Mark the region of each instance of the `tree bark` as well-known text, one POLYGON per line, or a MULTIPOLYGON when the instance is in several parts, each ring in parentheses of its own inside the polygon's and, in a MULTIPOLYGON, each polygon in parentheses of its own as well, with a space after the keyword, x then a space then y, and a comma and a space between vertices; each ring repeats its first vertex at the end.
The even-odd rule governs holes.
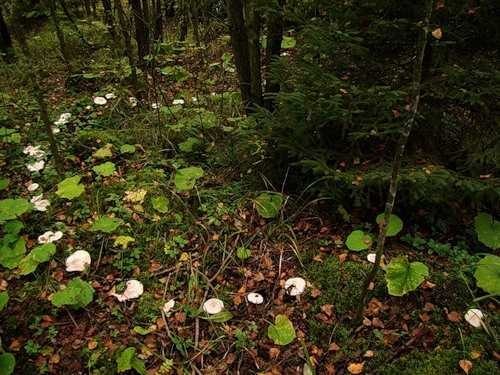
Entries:
POLYGON ((248 41, 243 12, 243 4, 242 0, 226 0, 228 14, 230 22, 231 40, 239 81, 242 100, 248 114, 251 112, 252 101, 251 84, 251 71, 248 41))
POLYGON ((2 55, 6 62, 10 62, 14 60, 15 54, 14 56, 14 51, 12 43, 12 39, 9 30, 5 21, 3 15, 2 7, 0 5, 0 51, 2 55))
POLYGON ((102 0, 102 2, 104 10, 104 17, 105 23, 113 39, 116 39, 116 35, 113 17, 113 13, 112 9, 111 0, 102 0))
POLYGON ((138 51, 138 59, 139 57, 138 66, 144 67, 146 64, 144 57, 149 54, 149 35, 142 5, 140 0, 129 0, 132 10, 134 20, 135 28, 135 38, 137 43, 138 51))
POLYGON ((250 85, 251 89, 252 105, 263 105, 262 91, 261 60, 261 47, 260 43, 261 27, 261 12, 257 7, 256 0, 247 0, 245 9, 246 21, 246 26, 248 41, 249 59, 250 63, 251 77, 250 85))
POLYGON ((363 313, 370 285, 374 280, 380 264, 383 255, 389 220, 393 210, 398 189, 399 175, 400 170, 407 143, 415 121, 419 106, 421 91, 423 61, 428 39, 429 29, 429 22, 432 14, 433 4, 433 0, 427 0, 423 25, 423 31, 420 36, 417 46, 417 55, 413 80, 411 96, 413 100, 409 119, 403 124, 400 137, 394 157, 390 182, 389 190, 385 206, 384 219, 380 224, 376 250, 376 258, 371 270, 364 282, 358 310, 356 322, 360 322, 363 313))
POLYGON ((280 91, 280 86, 278 82, 273 82, 270 76, 271 75, 270 68, 272 61, 279 58, 280 54, 283 37, 283 29, 284 25, 283 16, 283 12, 284 0, 277 0, 277 9, 273 9, 268 15, 267 24, 267 35, 266 58, 266 70, 265 75, 266 79, 265 96, 265 106, 270 110, 274 109, 275 96, 280 91))
POLYGON ((154 33, 154 39, 155 41, 159 41, 163 40, 163 21, 162 4, 161 0, 154 0, 154 33))
POLYGON ((131 69, 131 78, 132 84, 137 90, 137 72, 132 45, 131 38, 129 31, 129 25, 126 19, 121 0, 114 0, 114 4, 117 14, 120 27, 124 41, 125 52, 131 69))

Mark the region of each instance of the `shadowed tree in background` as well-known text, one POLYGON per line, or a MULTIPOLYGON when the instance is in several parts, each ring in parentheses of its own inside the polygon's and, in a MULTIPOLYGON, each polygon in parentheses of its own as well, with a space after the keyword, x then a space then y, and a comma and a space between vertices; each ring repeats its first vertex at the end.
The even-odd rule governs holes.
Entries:
POLYGON ((146 63, 144 57, 148 55, 150 51, 150 41, 148 25, 148 18, 146 14, 148 8, 143 6, 147 3, 146 0, 128 0, 131 7, 135 26, 135 39, 137 44, 138 52, 138 64, 140 67, 144 67, 146 63))
POLYGON ((59 20, 57 14, 57 5, 55 0, 47 0, 48 5, 50 12, 50 17, 52 22, 52 26, 54 27, 58 42, 61 54, 69 70, 71 70, 70 63, 69 54, 66 43, 64 34, 60 26, 59 20))
POLYGON ((3 10, 0 5, 0 52, 5 60, 9 62, 13 60, 15 55, 14 54, 14 50, 13 48, 11 36, 3 15, 3 10))
POLYGON ((130 23, 127 18, 123 8, 121 0, 114 0, 114 5, 117 13, 119 25, 123 37, 123 41, 126 55, 131 69, 131 82, 133 86, 137 89, 137 72, 133 49, 132 44, 131 35, 129 31, 130 27, 130 23))
POLYGON ((116 39, 116 33, 114 24, 111 0, 102 0, 103 7, 104 11, 104 19, 108 29, 113 39, 116 39))
POLYGON ((274 100, 276 95, 279 91, 280 87, 279 83, 275 82, 270 79, 270 69, 272 61, 279 58, 283 39, 284 17, 283 13, 284 11, 285 0, 274 0, 270 5, 267 12, 267 40, 265 61, 266 63, 266 73, 265 71, 266 82, 265 91, 266 95, 264 99, 266 107, 270 110, 274 109, 274 100))

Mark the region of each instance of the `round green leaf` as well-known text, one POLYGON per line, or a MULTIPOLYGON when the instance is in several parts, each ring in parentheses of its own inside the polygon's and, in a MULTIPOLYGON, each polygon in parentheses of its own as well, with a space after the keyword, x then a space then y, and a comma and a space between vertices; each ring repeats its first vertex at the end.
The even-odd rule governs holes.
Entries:
POLYGON ((391 295, 396 296, 402 296, 418 288, 418 287, 428 275, 428 267, 424 264, 420 262, 414 262, 410 263, 406 257, 399 257, 391 260, 386 270, 386 279, 390 296, 391 295))
POLYGON ((131 154, 135 153, 136 149, 135 145, 125 144, 120 147, 120 153, 123 154, 131 154))
POLYGON ((58 189, 56 193, 59 197, 64 198, 71 200, 80 196, 85 190, 84 185, 80 183, 81 177, 77 175, 67 178, 62 181, 57 185, 58 189))
POLYGON ((283 198, 282 194, 278 193, 268 193, 266 192, 261 194, 255 199, 256 209, 259 214, 264 218, 273 218, 277 216, 282 206, 283 202, 283 198))
POLYGON ((500 248, 500 221, 495 220, 491 215, 484 213, 479 213, 475 218, 474 224, 476 232, 478 236, 479 241, 494 250, 500 248))
POLYGON ((111 233, 117 229, 122 223, 121 219, 113 218, 108 216, 105 216, 98 218, 92 225, 90 230, 95 232, 96 231, 100 231, 106 233, 111 233))
POLYGON ((241 260, 245 260, 249 258, 251 255, 251 250, 243 246, 239 247, 238 246, 236 253, 237 257, 241 260))
POLYGON ((48 262, 56 252, 56 246, 52 243, 48 243, 36 247, 26 256, 20 261, 19 266, 20 274, 25 275, 29 274, 35 271, 38 265, 45 262, 48 262))
POLYGON ((107 144, 99 149, 95 152, 94 151, 93 157, 99 159, 104 159, 112 156, 112 151, 113 145, 108 143, 109 144, 107 144))
POLYGON ((296 335, 293 323, 289 320, 287 316, 283 315, 277 315, 275 319, 275 323, 270 325, 268 328, 268 337, 273 340, 276 345, 287 345, 295 339, 296 335))
POLYGON ((31 210, 32 204, 25 199, 21 198, 15 199, 8 199, 0 200, 0 223, 10 220, 12 220, 31 210))
POLYGON ((0 355, 0 375, 9 375, 13 374, 16 362, 13 354, 5 352, 1 354, 0 355))
POLYGON ((169 201, 166 197, 162 196, 158 196, 151 199, 151 201, 153 208, 157 211, 161 213, 167 213, 169 210, 169 201))
POLYGON ((476 270, 474 274, 478 286, 488 293, 500 295, 500 257, 495 255, 486 255, 482 260, 478 262, 476 270))
POLYGON ((90 284, 86 282, 79 278, 75 278, 70 280, 65 289, 59 291, 54 294, 51 301, 53 305, 57 307, 66 306, 76 309, 84 307, 91 303, 93 299, 94 290, 90 284))
MULTIPOLYGON (((389 237, 397 235, 402 229, 403 227, 403 222, 397 215, 391 214, 387 228, 387 234, 385 234, 389 237)), ((385 214, 381 213, 376 217, 376 221, 379 226, 382 222, 385 214)))
POLYGON ((110 176, 116 171, 114 162, 106 162, 93 167, 93 171, 99 175, 103 176, 105 177, 110 176))
POLYGON ((354 251, 360 251, 365 250, 371 247, 373 241, 371 236, 361 230, 356 230, 351 232, 347 238, 345 243, 349 250, 354 251))
POLYGON ((174 178, 174 182, 177 190, 182 191, 188 191, 192 189, 195 185, 196 181, 204 175, 203 169, 198 167, 188 167, 181 169, 177 170, 174 178))
POLYGON ((26 244, 24 238, 18 238, 12 248, 8 244, 0 245, 0 265, 6 268, 11 269, 16 268, 20 262, 23 258, 26 250, 26 244))

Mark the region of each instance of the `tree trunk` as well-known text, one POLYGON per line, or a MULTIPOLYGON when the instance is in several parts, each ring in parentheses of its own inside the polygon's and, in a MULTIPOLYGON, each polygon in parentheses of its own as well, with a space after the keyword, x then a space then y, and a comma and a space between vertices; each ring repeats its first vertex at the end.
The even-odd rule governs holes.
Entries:
POLYGON ((104 10, 104 19, 108 29, 111 35, 114 40, 116 39, 116 35, 114 23, 113 18, 113 14, 112 9, 111 0, 102 0, 102 2, 104 10))
POLYGON ((281 50, 281 46, 283 38, 283 29, 284 25, 283 16, 283 12, 284 0, 278 0, 278 8, 269 12, 267 23, 267 35, 266 58, 266 71, 265 75, 266 79, 265 96, 265 105, 270 110, 274 110, 274 103, 276 94, 280 91, 280 87, 279 83, 271 81, 270 66, 273 60, 279 58, 281 50))
POLYGON ((155 41, 159 41, 163 40, 163 20, 162 5, 161 0, 155 0, 154 3, 154 21, 155 19, 154 26, 154 39, 155 41))
POLYGON ((134 19, 135 29, 135 38, 137 43, 138 51, 138 59, 139 57, 138 66, 144 67, 146 64, 144 57, 149 54, 149 35, 143 9, 140 0, 128 0, 131 6, 134 19))
POLYGON ((199 22, 199 14, 198 5, 196 1, 192 1, 189 6, 191 22, 193 29, 193 33, 195 41, 196 46, 200 46, 199 22))
POLYGON ((132 84, 137 90, 137 71, 135 63, 130 33, 129 32, 129 25, 126 19, 121 0, 114 0, 114 4, 118 17, 120 27, 124 41, 125 52, 131 69, 131 76, 132 84))
POLYGON ((11 36, 8 28, 3 16, 2 8, 0 5, 0 52, 5 61, 9 62, 13 61, 15 56, 14 53, 11 36))
POLYGON ((246 21, 246 27, 248 39, 248 45, 251 76, 251 80, 250 84, 251 88, 252 104, 255 105, 263 105, 262 92, 261 61, 260 35, 261 33, 261 14, 257 7, 256 0, 247 0, 245 9, 246 21))
POLYGON ((379 267, 384 252, 384 248, 389 220, 393 210, 398 189, 399 174, 405 150, 418 110, 420 100, 422 77, 422 71, 424 56, 427 44, 429 29, 429 22, 432 14, 433 4, 433 0, 427 0, 423 29, 417 47, 417 55, 413 80, 411 96, 413 100, 410 116, 401 129, 401 134, 394 157, 389 189, 385 207, 384 218, 380 224, 376 250, 376 258, 371 270, 367 276, 364 283, 360 300, 356 321, 359 322, 362 316, 370 285, 374 280, 379 267))
POLYGON ((85 0, 83 1, 86 15, 86 17, 91 17, 91 11, 90 0, 85 0))
POLYGON ((49 7, 51 20, 56 33, 60 48, 60 51, 66 64, 70 67, 69 63, 70 59, 69 60, 69 55, 66 44, 64 34, 60 26, 58 17, 57 16, 57 11, 56 4, 55 0, 48 0, 49 7))
POLYGON ((72 26, 75 31, 79 36, 79 37, 83 44, 88 45, 86 46, 91 46, 91 44, 87 41, 85 39, 82 33, 71 15, 65 2, 65 0, 59 0, 59 2, 63 11, 66 16, 66 17, 72 26))
POLYGON ((247 113, 251 112, 252 97, 251 92, 251 73, 248 40, 243 13, 243 5, 242 0, 227 0, 227 9, 230 22, 231 42, 235 60, 235 64, 237 69, 242 99, 244 105, 247 113))

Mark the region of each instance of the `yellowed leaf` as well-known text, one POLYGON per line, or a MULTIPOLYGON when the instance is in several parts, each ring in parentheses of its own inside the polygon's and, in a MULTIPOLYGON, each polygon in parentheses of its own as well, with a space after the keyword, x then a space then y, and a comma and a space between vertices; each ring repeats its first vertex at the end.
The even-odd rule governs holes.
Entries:
POLYGON ((459 361, 459 365, 462 370, 468 375, 473 366, 472 362, 468 360, 463 359, 459 361))
POLYGON ((362 373, 364 368, 364 362, 360 363, 350 363, 347 368, 350 374, 354 374, 354 375, 362 373))
POLYGON ((441 28, 438 28, 432 31, 432 35, 434 38, 439 40, 442 39, 443 33, 441 28))

